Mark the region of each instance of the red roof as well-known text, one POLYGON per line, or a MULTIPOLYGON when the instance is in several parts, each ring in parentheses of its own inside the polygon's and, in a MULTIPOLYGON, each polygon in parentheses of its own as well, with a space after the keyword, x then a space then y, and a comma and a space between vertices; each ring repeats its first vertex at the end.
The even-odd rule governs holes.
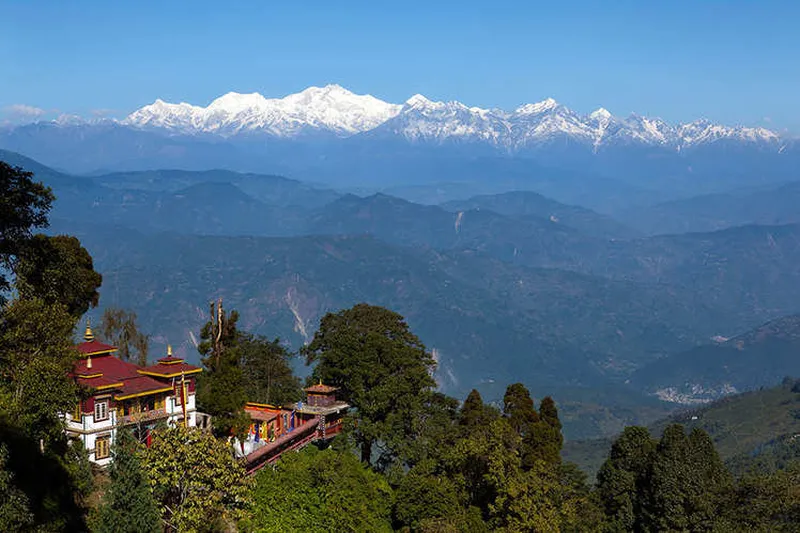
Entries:
POLYGON ((337 387, 326 385, 319 383, 304 389, 306 392, 327 394, 331 393, 339 389, 337 387))
POLYGON ((92 341, 80 343, 75 347, 79 352, 85 355, 91 355, 108 353, 116 351, 117 347, 102 343, 96 340, 92 340, 92 341))
POLYGON ((150 392, 156 393, 155 392, 172 390, 172 384, 161 382, 147 376, 143 376, 139 375, 139 376, 124 380, 124 384, 121 391, 114 396, 117 398, 123 398, 128 396, 144 394, 150 392))
POLYGON ((113 387, 118 397, 157 391, 171 388, 171 383, 157 380, 139 373, 140 367, 132 363, 124 361, 110 354, 105 354, 100 356, 77 360, 73 368, 73 374, 79 383, 93 389, 103 388, 118 383, 119 387, 113 387), (91 359, 91 369, 87 366, 91 359))
POLYGON ((188 364, 182 361, 177 363, 158 364, 152 365, 139 369, 139 372, 145 374, 156 374, 163 377, 172 377, 180 375, 183 373, 189 374, 199 372, 202 370, 200 367, 188 364))

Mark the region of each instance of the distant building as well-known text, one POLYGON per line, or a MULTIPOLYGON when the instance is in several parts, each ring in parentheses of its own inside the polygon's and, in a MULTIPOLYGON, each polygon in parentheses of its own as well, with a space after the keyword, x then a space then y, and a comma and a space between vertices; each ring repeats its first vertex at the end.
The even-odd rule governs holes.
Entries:
POLYGON ((156 364, 144 367, 122 360, 115 356, 116 347, 96 341, 89 325, 87 325, 83 343, 76 346, 80 356, 73 369, 72 375, 77 382, 89 391, 89 395, 75 407, 74 412, 66 414, 67 434, 72 437, 81 439, 89 454, 90 461, 103 466, 111 462, 111 447, 118 428, 129 426, 139 440, 149 445, 151 430, 161 422, 172 425, 185 423, 189 427, 208 424, 208 417, 196 412, 195 396, 196 376, 203 369, 186 363, 182 358, 174 357, 169 347, 166 357, 157 360, 156 364))

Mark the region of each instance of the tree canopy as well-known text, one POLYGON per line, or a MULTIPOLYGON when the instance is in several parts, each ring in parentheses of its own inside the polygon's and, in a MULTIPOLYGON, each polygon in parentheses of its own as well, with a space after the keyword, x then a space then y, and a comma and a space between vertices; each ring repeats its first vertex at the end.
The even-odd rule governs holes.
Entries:
POLYGON ((101 319, 99 331, 100 337, 110 344, 118 348, 118 356, 124 360, 132 360, 140 366, 146 366, 149 349, 149 336, 140 331, 137 322, 137 314, 131 311, 115 307, 106 307, 101 319))
POLYGON ((353 434, 361 450, 362 461, 373 464, 373 445, 379 441, 383 447, 377 460, 384 464, 392 461, 402 443, 415 435, 419 416, 435 384, 432 374, 435 368, 435 361, 417 336, 412 333, 402 316, 384 308, 365 304, 359 304, 351 308, 324 316, 313 339, 303 350, 308 364, 316 363, 312 378, 339 387, 342 398, 356 406, 358 424, 353 434))
MULTIPOLYGON (((48 215, 54 197, 50 188, 33 180, 33 173, 0 161, 0 266, 9 267, 30 240, 32 229, 48 227, 48 215)), ((0 294, 9 288, 9 282, 0 271, 0 294)))

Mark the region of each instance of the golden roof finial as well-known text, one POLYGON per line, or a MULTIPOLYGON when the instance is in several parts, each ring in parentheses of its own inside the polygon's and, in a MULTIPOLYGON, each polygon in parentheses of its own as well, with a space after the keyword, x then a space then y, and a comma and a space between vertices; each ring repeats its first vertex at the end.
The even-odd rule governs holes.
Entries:
POLYGON ((94 336, 91 327, 91 323, 89 318, 87 318, 87 323, 84 336, 84 340, 87 342, 91 342, 94 340, 94 336))
POLYGON ((168 344, 167 347, 167 355, 168 357, 172 357, 173 356, 173 352, 171 344, 168 344))

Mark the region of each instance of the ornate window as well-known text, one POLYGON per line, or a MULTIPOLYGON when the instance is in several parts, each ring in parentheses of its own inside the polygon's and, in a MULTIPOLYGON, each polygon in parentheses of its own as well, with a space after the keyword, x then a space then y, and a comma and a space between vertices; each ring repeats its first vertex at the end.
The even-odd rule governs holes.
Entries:
POLYGON ((97 437, 95 445, 95 459, 102 459, 106 458, 110 456, 110 436, 106 435, 107 436, 97 437))
POLYGON ((107 399, 102 401, 95 401, 95 407, 94 418, 95 422, 100 421, 107 420, 109 417, 109 409, 108 411, 109 403, 107 399))

